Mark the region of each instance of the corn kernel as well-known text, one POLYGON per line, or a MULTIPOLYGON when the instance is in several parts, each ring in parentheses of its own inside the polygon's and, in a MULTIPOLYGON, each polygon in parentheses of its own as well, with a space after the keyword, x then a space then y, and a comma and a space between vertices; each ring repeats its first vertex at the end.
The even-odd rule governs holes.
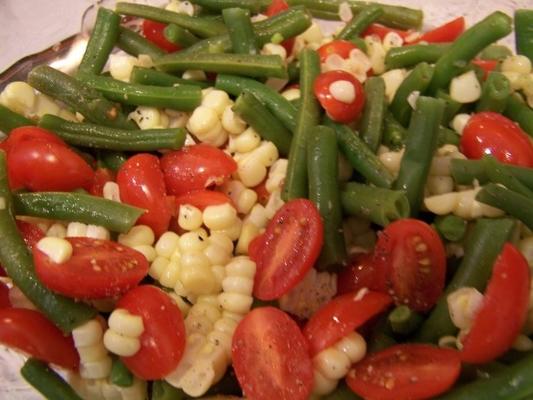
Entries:
POLYGON ((178 247, 180 238, 177 234, 171 231, 167 231, 161 235, 156 244, 155 249, 158 255, 169 258, 172 254, 178 247))
POLYGON ((43 237, 37 244, 37 248, 48 256, 53 262, 58 264, 63 263, 69 260, 72 255, 73 249, 71 244, 66 240, 61 238, 49 237, 43 237))
POLYGON ((155 237, 154 233, 151 228, 145 225, 138 225, 133 227, 125 234, 119 234, 118 242, 122 244, 130 247, 142 245, 151 245, 155 242, 155 237))

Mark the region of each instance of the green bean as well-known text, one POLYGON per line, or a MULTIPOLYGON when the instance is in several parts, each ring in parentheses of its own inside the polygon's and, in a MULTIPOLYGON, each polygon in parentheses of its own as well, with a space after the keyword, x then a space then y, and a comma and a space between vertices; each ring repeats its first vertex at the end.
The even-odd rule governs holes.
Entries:
POLYGON ((128 156, 123 152, 100 150, 102 151, 98 151, 98 162, 105 168, 111 169, 112 171, 117 172, 126 160, 127 160, 128 156))
POLYGON ((157 380, 153 381, 151 393, 151 400, 184 400, 189 398, 182 390, 174 387, 165 381, 163 380, 157 380))
POLYGON ((117 41, 119 34, 120 16, 107 8, 99 7, 94 27, 81 62, 78 68, 78 73, 83 74, 100 74, 105 65, 110 54, 117 41))
POLYGON ((438 397, 438 400, 518 400, 523 399, 533 394, 533 354, 530 354, 521 360, 510 366, 497 372, 493 373, 490 379, 479 379, 471 383, 460 386, 455 388, 443 395, 438 397))
POLYGON ((199 42, 201 40, 187 30, 177 25, 173 24, 168 24, 165 28, 163 32, 165 38, 170 42, 177 45, 182 48, 190 47, 194 44, 199 42))
POLYGON ((376 323, 367 342, 367 353, 372 353, 380 351, 397 344, 393 336, 394 334, 386 317, 380 317, 376 323))
POLYGON ((157 46, 139 34, 129 29, 120 26, 120 32, 117 41, 117 47, 129 54, 137 57, 142 54, 147 55, 153 60, 154 60, 166 53, 157 46))
POLYGON ((388 70, 399 68, 406 68, 416 66, 421 62, 434 63, 444 54, 449 50, 451 44, 447 43, 437 43, 433 44, 417 44, 391 48, 387 53, 385 59, 385 65, 388 70))
POLYGON ((466 241, 465 254, 457 270, 437 304, 419 330, 417 334, 417 340, 424 342, 436 342, 443 336, 456 334, 457 329, 450 319, 447 302, 447 296, 454 291, 462 287, 474 287, 482 293, 491 275, 493 265, 505 242, 509 240, 515 228, 515 222, 510 219, 489 219, 481 218, 476 221, 472 231, 466 241))
POLYGON ((132 3, 118 2, 116 5, 116 12, 120 14, 144 18, 168 24, 175 24, 202 38, 215 36, 223 33, 227 30, 223 23, 215 20, 210 20, 169 11, 159 7, 132 3))
POLYGON ((333 122, 329 118, 325 118, 324 124, 331 127, 335 130, 337 136, 337 140, 341 150, 354 169, 359 173, 370 183, 383 188, 391 188, 394 178, 379 159, 359 137, 359 135, 346 125, 333 122))
POLYGON ((350 41, 357 46, 357 48, 364 52, 365 53, 367 53, 368 49, 367 45, 364 39, 360 37, 355 37, 357 38, 352 38, 350 41))
POLYGON ((203 81, 198 81, 187 79, 183 79, 167 73, 153 69, 151 69, 134 66, 130 76, 130 82, 143 85, 162 86, 191 85, 200 87, 201 88, 206 88, 210 86, 209 82, 203 81))
POLYGON ((409 96, 414 92, 419 92, 422 96, 427 88, 432 78, 434 70, 432 66, 425 62, 422 62, 415 67, 411 72, 403 81, 398 88, 389 108, 396 120, 404 126, 408 126, 412 112, 412 108, 408 101, 409 96))
POLYGON ((432 159, 438 143, 438 139, 439 125, 443 115, 445 105, 443 100, 428 97, 420 96, 417 101, 416 106, 411 119, 406 140, 405 151, 401 162, 400 169, 395 185, 395 189, 405 191, 410 205, 411 215, 417 216, 423 197, 424 189, 432 159))
POLYGON ((363 140, 374 153, 376 153, 380 145, 382 140, 384 121, 384 117, 387 107, 385 93, 385 81, 380 77, 370 77, 365 83, 364 87, 366 95, 366 100, 363 114, 360 125, 360 133, 363 140))
POLYGON ((404 142, 407 135, 407 131, 394 117, 390 111, 386 111, 384 118, 384 122, 383 135, 382 141, 384 145, 393 150, 397 150, 403 147, 404 142))
POLYGON ((362 8, 360 12, 350 20, 337 36, 337 39, 347 40, 351 40, 358 37, 366 28, 384 14, 383 9, 378 5, 372 4, 362 8))
POLYGON ((88 224, 102 226, 114 232, 126 233, 134 224, 144 211, 142 209, 91 195, 79 193, 55 192, 36 192, 34 193, 21 193, 14 195, 13 201, 15 209, 18 215, 24 215, 36 217, 69 221, 76 221, 88 224))
POLYGON ((309 49, 305 49, 300 54, 300 82, 301 100, 297 113, 294 134, 290 149, 286 176, 282 194, 282 198, 286 201, 298 198, 306 198, 308 191, 307 161, 307 143, 309 134, 319 122, 320 109, 316 98, 314 94, 314 82, 316 78, 320 73, 320 60, 316 51, 309 49))
POLYGON ((118 128, 129 129, 135 128, 135 124, 126 117, 120 110, 117 105, 104 98, 103 95, 74 78, 46 65, 41 65, 32 69, 28 76, 28 83, 36 89, 56 99, 61 101, 76 111, 81 113, 87 120, 94 123, 118 128))
MULTIPOLYGON (((375 4, 380 6, 383 10, 383 14, 377 21, 391 27, 403 29, 418 28, 422 25, 423 14, 421 10, 399 6, 388 5, 366 1, 348 0, 347 2, 355 16, 365 7, 375 4)), ((338 11, 340 5, 347 0, 288 0, 289 5, 293 6, 298 5, 303 5, 313 13, 317 12, 323 12, 336 15, 335 19, 339 19, 338 11)))
POLYGON ((297 61, 293 61, 287 64, 287 70, 289 78, 289 82, 298 81, 300 76, 299 62, 297 61))
POLYGON ((437 141, 438 143, 438 147, 441 147, 447 144, 452 144, 456 146, 459 146, 460 142, 460 135, 459 135, 454 131, 448 128, 446 128, 442 126, 440 126, 438 132, 438 137, 437 141))
MULTIPOLYGON (((499 162, 493 156, 483 156, 482 161, 483 165, 489 179, 492 183, 504 185, 508 189, 530 198, 533 198, 533 190, 530 189, 514 176, 512 172, 505 168, 505 165, 499 162)), ((530 173, 533 173, 533 170, 530 169, 530 173)))
POLYGON ((507 57, 512 55, 512 52, 507 46, 495 44, 493 44, 486 47, 478 56, 481 60, 495 60, 502 61, 507 57))
POLYGON ((228 31, 232 45, 232 49, 234 53, 247 54, 258 54, 259 50, 256 37, 250 18, 250 12, 242 8, 228 8, 223 10, 222 14, 223 16, 224 22, 228 28, 228 31))
POLYGON ((464 219, 454 215, 447 215, 445 216, 437 216, 434 222, 435 227, 438 233, 445 239, 449 241, 459 241, 463 238, 466 233, 467 223, 464 219))
POLYGON ((151 86, 125 82, 114 79, 110 77, 91 75, 78 76, 80 80, 89 87, 99 91, 110 100, 125 104, 167 108, 183 111, 192 111, 201 104, 202 96, 201 90, 198 86, 190 85, 179 85, 174 87, 151 86))
POLYGON ((237 7, 246 9, 255 14, 260 12, 266 8, 271 2, 270 0, 193 0, 192 3, 199 5, 213 11, 222 11, 227 8, 237 7))
POLYGON ((94 316, 96 311, 87 305, 53 293, 40 282, 34 270, 33 259, 18 231, 14 218, 13 199, 9 189, 8 183, 5 153, 0 150, 0 196, 6 205, 0 209, 0 262, 13 282, 30 300, 34 304, 54 323, 65 332, 69 332, 94 316))
POLYGON ((0 104, 0 130, 6 134, 10 134, 10 131, 18 127, 23 126, 36 125, 32 120, 28 119, 22 115, 10 110, 10 109, 0 104))
POLYGON ((52 115, 47 114, 41 118, 39 126, 53 131, 66 142, 75 146, 122 151, 153 151, 163 149, 178 149, 182 147, 185 141, 186 132, 183 128, 165 129, 128 130, 105 127, 98 125, 86 123, 74 123, 52 115))
POLYGON ((362 400, 362 398, 357 395, 342 381, 337 388, 331 393, 321 397, 322 400, 362 400))
POLYGON ((261 137, 274 143, 282 156, 288 156, 291 144, 292 134, 258 99, 253 93, 245 91, 238 97, 232 109, 257 132, 261 137))
POLYGON ((510 17, 500 11, 496 11, 468 29, 453 43, 448 51, 440 57, 435 66, 435 71, 429 87, 429 93, 435 94, 438 89, 445 88, 450 82, 461 70, 465 66, 482 50, 490 44, 500 39, 509 34, 512 30, 512 21, 510 17))
POLYGON ((436 94, 436 97, 445 101, 446 105, 442 123, 444 126, 448 126, 449 122, 452 121, 455 116, 460 110, 463 106, 463 104, 458 102, 451 98, 451 97, 448 93, 444 91, 439 89, 436 94))
POLYGON ((29 358, 24 364, 20 371, 25 380, 47 399, 56 400, 82 400, 68 383, 57 373, 46 364, 45 363, 34 358, 29 358))
POLYGON ((533 62, 533 9, 517 9, 514 14, 515 22, 515 32, 516 50, 517 54, 525 55, 527 57, 533 62))
POLYGON ((265 104, 275 117, 279 119, 287 128, 294 132, 296 125, 296 120, 297 108, 286 99, 273 89, 255 80, 247 78, 229 75, 219 74, 216 79, 215 87, 228 93, 234 96, 239 96, 245 90, 249 91, 257 97, 261 102, 265 104))
POLYGON ((311 127, 307 139, 307 172, 309 184, 309 199, 316 204, 322 218, 324 227, 324 241, 320 257, 317 264, 319 269, 325 269, 329 267, 342 265, 346 260, 347 255, 344 241, 341 206, 338 183, 338 153, 336 135, 332 129, 324 126, 311 127))
POLYGON ((405 305, 396 306, 389 314, 388 319, 389 323, 393 332, 402 335, 409 335, 418 329, 423 320, 422 316, 405 305))
POLYGON ((512 93, 511 85, 509 79, 503 74, 499 72, 491 72, 482 86, 482 92, 481 97, 477 105, 476 110, 477 112, 486 111, 491 111, 501 113, 505 110, 507 103, 509 97, 512 93))
POLYGON ((133 382, 134 382, 133 375, 119 358, 114 358, 109 378, 110 382, 115 385, 122 387, 128 387, 132 386, 133 382))
POLYGON ((233 73, 239 75, 254 77, 268 77, 287 78, 288 76, 285 64, 279 55, 255 55, 249 54, 201 53, 185 54, 180 52, 161 57, 154 62, 155 66, 160 69, 169 72, 184 71, 190 69, 200 69, 208 72, 221 73, 233 73))
POLYGON ((341 193, 341 201, 344 212, 349 215, 359 216, 368 219, 378 225, 385 227, 393 221, 399 219, 408 217, 410 213, 410 209, 408 200, 404 192, 381 188, 353 182, 346 184, 341 193))
POLYGON ((515 93, 508 98, 507 106, 504 112, 506 116, 516 122, 528 135, 533 137, 533 111, 523 100, 520 95, 515 93))

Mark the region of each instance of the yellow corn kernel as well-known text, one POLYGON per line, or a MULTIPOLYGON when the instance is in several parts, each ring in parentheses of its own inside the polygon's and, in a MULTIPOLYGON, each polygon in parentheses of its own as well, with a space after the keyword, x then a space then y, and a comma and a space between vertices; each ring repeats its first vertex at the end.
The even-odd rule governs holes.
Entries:
POLYGON ((131 247, 135 250, 139 252, 144 255, 148 262, 153 262, 158 256, 153 246, 145 245, 139 245, 141 246, 137 246, 131 247))
POLYGON ((357 362, 361 360, 365 357, 367 347, 365 339, 357 332, 351 332, 351 333, 339 341, 335 344, 335 348, 345 354, 349 359, 352 364, 357 362))
POLYGON ((35 98, 35 102, 34 111, 31 112, 30 117, 36 117, 40 118, 46 114, 57 115, 61 112, 59 105, 52 99, 46 95, 41 93, 37 93, 35 98))
POLYGON ((110 238, 110 232, 105 228, 101 226, 93 225, 89 224, 86 228, 86 237, 103 240, 109 240, 110 238))
POLYGON ((221 117, 223 113, 227 106, 231 106, 232 102, 230 99, 228 94, 224 91, 216 89, 211 89, 203 92, 203 96, 201 106, 209 108, 216 112, 217 117, 221 117))
POLYGON ((142 317, 131 313, 127 309, 116 308, 111 314, 108 320, 109 329, 111 329, 117 333, 124 336, 133 337, 139 337, 144 330, 144 326, 142 317))
POLYGON ((180 262, 173 260, 168 263, 160 276, 159 281, 161 285, 165 287, 172 288, 176 285, 179 279, 181 267, 180 262))
POLYGON ((338 380, 334 379, 329 379, 327 378, 315 368, 313 371, 314 375, 314 384, 312 394, 322 396, 330 393, 334 391, 338 384, 338 380))
POLYGON ((182 229, 190 231, 198 229, 202 226, 203 221, 202 220, 202 211, 191 205, 187 204, 185 205, 181 205, 179 210, 178 223, 182 229))
POLYGON ((138 338, 123 336, 108 328, 105 333, 103 338, 105 347, 111 352, 120 356, 128 357, 132 356, 138 352, 141 346, 140 340, 138 338))
POLYGON ((184 234, 180 237, 179 244, 179 249, 182 254, 189 252, 200 252, 204 250, 207 245, 208 236, 206 231, 200 228, 196 230, 188 232, 184 234))
POLYGON ((251 241, 259 234, 260 230, 254 223, 247 221, 243 223, 241 232, 236 248, 236 253, 239 254, 244 254, 244 255, 248 254, 248 247, 251 241))
POLYGON ((37 244, 37 248, 48 256, 53 262, 58 264, 63 263, 70 259, 72 255, 73 249, 71 244, 66 240, 61 238, 51 237, 43 237, 37 244))
POLYGON ((20 81, 16 81, 8 84, 1 93, 0 102, 12 111, 25 115, 31 113, 35 105, 36 97, 34 90, 30 85, 25 82, 20 81))
POLYGON ((170 262, 170 260, 165 257, 156 257, 152 262, 150 266, 149 273, 150 276, 156 280, 159 280, 170 262))
POLYGON ((92 319, 75 328, 72 332, 72 336, 76 347, 85 347, 94 345, 101 341, 103 335, 103 331, 101 323, 96 319, 92 319))
POLYGON ((104 346, 102 340, 93 345, 82 347, 77 347, 77 351, 79 355, 82 362, 92 362, 100 360, 104 358, 108 355, 108 351, 104 346))
POLYGON ((454 100, 460 103, 471 103, 477 101, 481 96, 481 86, 474 71, 469 71, 452 79, 450 86, 450 97, 454 100))
POLYGON ((512 72, 520 74, 528 74, 531 72, 532 66, 531 62, 527 56, 521 55, 514 55, 506 57, 501 65, 501 72, 512 72))
POLYGON ((179 242, 180 238, 177 234, 171 231, 167 231, 161 235, 157 242, 156 241, 155 249, 158 255, 169 258, 172 254, 178 247, 179 242))
POLYGON ((55 223, 50 226, 46 232, 46 236, 53 237, 61 238, 65 238, 67 233, 67 229, 66 228, 63 224, 59 223, 55 223))
POLYGON ((232 152, 247 153, 258 147, 261 141, 261 138, 253 128, 249 127, 243 132, 237 136, 232 136, 230 139, 229 147, 232 152))
POLYGON ((112 359, 108 356, 103 359, 91 362, 84 362, 80 363, 80 376, 86 379, 99 379, 108 377, 111 371, 112 363, 112 359))
POLYGON ((342 378, 347 374, 351 364, 349 358, 342 352, 332 346, 327 348, 316 355, 313 359, 314 368, 318 370, 324 377, 333 380, 338 380, 342 378))
POLYGON ((209 229, 216 230, 228 229, 234 224, 237 217, 237 213, 235 209, 229 203, 225 203, 220 205, 215 205, 206 207, 203 212, 203 222, 209 229))
POLYGON ((247 125, 245 121, 236 114, 234 112, 231 105, 227 105, 222 115, 221 123, 223 128, 229 133, 234 135, 238 135, 242 133, 246 130, 247 125))
POLYGON ((67 227, 67 232, 66 236, 69 237, 85 237, 87 233, 87 225, 79 222, 70 222, 67 227))
POLYGON ((239 218, 235 218, 234 223, 229 227, 224 229, 218 230, 213 230, 212 229, 211 234, 215 233, 227 235, 232 241, 237 241, 240 235, 242 226, 242 222, 239 218))
POLYGON ((154 233, 151 228, 145 225, 138 225, 133 227, 125 234, 120 234, 118 240, 119 243, 130 247, 142 245, 153 245, 155 238, 154 233))

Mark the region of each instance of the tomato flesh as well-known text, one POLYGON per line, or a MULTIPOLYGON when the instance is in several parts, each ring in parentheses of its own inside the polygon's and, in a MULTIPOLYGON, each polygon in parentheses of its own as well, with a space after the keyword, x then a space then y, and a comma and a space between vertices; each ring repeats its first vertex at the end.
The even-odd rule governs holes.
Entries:
POLYGON ((340 271, 337 276, 337 293, 342 294, 356 292, 363 288, 367 288, 371 290, 382 292, 386 292, 386 282, 385 271, 382 269, 378 269, 375 263, 373 254, 368 254, 364 253, 356 256, 351 263, 340 271))
POLYGON ((89 191, 90 194, 96 196, 103 197, 103 189, 106 183, 114 181, 112 171, 106 168, 98 168, 95 172, 94 178, 89 191))
POLYGON ((378 36, 382 41, 388 33, 396 33, 404 40, 413 32, 396 29, 390 28, 380 24, 376 23, 372 23, 361 35, 363 37, 374 35, 378 36))
POLYGON ((163 23, 158 22, 151 20, 145 19, 142 24, 142 31, 144 36, 150 41, 159 47, 167 52, 174 52, 180 50, 180 47, 173 43, 167 40, 164 35, 164 30, 167 25, 163 23))
POLYGON ((412 43, 424 42, 433 43, 453 42, 464 32, 465 26, 465 20, 462 16, 455 19, 444 24, 443 25, 423 34, 417 39, 411 42, 412 43))
POLYGON ((214 205, 218 205, 228 203, 232 204, 231 198, 224 193, 216 191, 210 190, 200 190, 188 193, 187 193, 174 198, 177 206, 189 204, 203 211, 206 207, 214 205))
POLYGON ((0 309, 4 308, 11 307, 11 303, 9 297, 9 288, 4 282, 0 281, 0 309))
POLYGON ((351 51, 358 48, 356 45, 349 41, 345 40, 334 40, 319 47, 317 51, 320 57, 321 62, 324 63, 331 54, 336 54, 345 59, 349 58, 351 51))
POLYGON ((50 142, 58 144, 67 147, 66 143, 63 140, 53 133, 45 129, 39 127, 33 126, 24 126, 13 129, 8 136, 2 143, 3 147, 7 154, 13 148, 18 146, 26 141, 39 140, 46 142, 50 142))

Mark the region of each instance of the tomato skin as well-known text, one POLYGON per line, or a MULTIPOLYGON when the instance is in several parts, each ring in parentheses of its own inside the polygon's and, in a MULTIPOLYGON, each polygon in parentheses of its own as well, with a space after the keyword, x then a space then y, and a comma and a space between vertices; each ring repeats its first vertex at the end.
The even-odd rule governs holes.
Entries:
POLYGON ((446 256, 444 246, 437 232, 423 221, 412 219, 400 219, 390 224, 380 233, 375 247, 374 260, 377 269, 383 270, 388 278, 387 284, 396 304, 406 304, 415 311, 424 312, 432 308, 436 303, 444 289, 446 270, 446 256))
POLYGON ((530 168, 533 167, 533 146, 527 134, 516 124, 511 120, 495 112, 480 112, 472 116, 464 128, 460 143, 461 151, 470 159, 479 159, 486 155, 492 155, 501 162, 530 168))
POLYGON ((165 37, 163 32, 167 25, 166 24, 147 19, 144 19, 142 25, 142 30, 144 37, 156 45, 163 50, 167 52, 174 52, 180 50, 181 48, 173 43, 169 42, 165 37))
POLYGON ((257 194, 258 197, 257 202, 262 205, 264 206, 267 204, 270 197, 270 193, 267 191, 266 186, 266 179, 258 185, 252 188, 257 194))
POLYGON ((103 189, 106 183, 114 181, 113 173, 110 169, 104 168, 98 168, 95 172, 93 181, 89 190, 89 194, 96 196, 103 197, 103 189))
POLYGON ((386 292, 386 282, 385 271, 382 269, 378 269, 375 263, 373 254, 362 253, 364 254, 358 254, 347 267, 343 268, 337 275, 337 294, 342 294, 356 292, 363 288, 367 288, 371 290, 382 292, 386 292))
POLYGON ((348 123, 353 121, 360 117, 365 104, 366 97, 362 84, 353 75, 345 71, 337 70, 322 73, 317 77, 314 83, 314 91, 315 95, 330 118, 337 122, 348 123), (335 99, 330 92, 330 85, 335 82, 340 80, 349 82, 354 86, 355 92, 355 98, 353 102, 348 104, 335 99))
POLYGON ((271 307, 255 308, 243 318, 236 329, 232 341, 232 356, 233 364, 237 378, 246 397, 256 400, 283 400, 287 399, 300 400, 308 399, 313 386, 313 369, 311 359, 308 353, 306 342, 297 325, 289 316, 279 309, 271 307))
POLYGON ((376 23, 372 23, 362 34, 361 36, 364 37, 372 35, 377 35, 382 41, 387 34, 392 32, 396 33, 404 40, 413 32, 396 29, 390 28, 380 24, 376 23))
POLYGON ((478 364, 492 361, 510 349, 525 323, 529 303, 530 283, 530 272, 526 258, 512 245, 507 242, 495 262, 491 278, 488 284, 483 301, 475 317, 470 331, 463 339, 463 347, 461 351, 461 358, 464 362, 478 364))
POLYGON ((422 41, 430 43, 440 43, 453 42, 464 32, 465 28, 465 19, 461 16, 444 24, 441 26, 434 29, 423 34, 417 39, 409 43, 417 43, 422 41))
POLYGON ((44 253, 35 246, 33 253, 36 273, 43 284, 52 290, 68 297, 86 299, 95 299, 113 297, 121 294, 136 286, 148 272, 149 265, 144 255, 133 249, 109 240, 94 239, 85 237, 70 237, 66 238, 72 245, 73 253, 70 259, 60 264, 55 263, 44 253))
POLYGON ((345 40, 334 40, 321 46, 317 51, 320 57, 321 62, 324 63, 331 54, 336 54, 345 59, 349 58, 351 51, 358 48, 356 45, 349 41, 345 40))
POLYGON ((499 63, 499 61, 495 60, 488 60, 474 59, 473 61, 472 59, 472 64, 476 65, 484 71, 484 74, 483 79, 486 80, 488 76, 489 73, 495 70, 499 63))
POLYGON ((9 297, 9 289, 7 285, 4 282, 0 281, 0 309, 5 308, 11 307, 11 305, 9 297))
POLYGON ((52 132, 40 127, 32 126, 24 126, 13 129, 8 136, 2 143, 3 147, 7 154, 13 148, 18 146, 27 141, 36 140, 40 140, 46 142, 50 142, 62 145, 67 147, 66 143, 60 138, 52 132))
POLYGON ((144 224, 150 226, 153 230, 156 236, 160 236, 168 229, 172 213, 172 211, 166 201, 166 191, 163 173, 160 167, 160 161, 155 155, 145 154, 138 154, 130 158, 122 165, 117 174, 117 181, 120 191, 121 200, 125 203, 148 210, 138 219, 137 224, 144 224))
POLYGON ((274 300, 286 293, 299 283, 311 268, 319 256, 323 241, 323 224, 319 213, 314 203, 305 199, 296 199, 288 202, 278 210, 268 225, 265 232, 259 241, 255 243, 256 249, 251 255, 257 269, 254 282, 254 296, 262 300, 274 300))
POLYGON ((311 317, 303 329, 303 333, 309 344, 311 357, 317 354, 321 351, 332 345, 362 325, 374 316, 383 311, 393 302, 389 295, 382 293, 370 291, 359 293, 350 293, 339 296, 328 302, 311 317))
POLYGON ((228 203, 232 204, 231 198, 224 193, 216 191, 210 190, 200 190, 188 193, 179 196, 175 198, 175 202, 178 208, 181 205, 189 204, 203 211, 207 207, 213 205, 218 205, 228 203))
POLYGON ((369 355, 360 362, 355 364, 347 375, 346 382, 353 392, 366 399, 373 400, 415 400, 432 398, 446 391, 452 386, 459 376, 461 365, 460 359, 457 351, 450 349, 421 344, 400 344, 369 355))
POLYGON ((20 350, 40 360, 60 366, 70 370, 77 370, 79 365, 79 357, 71 336, 65 337, 59 328, 58 328, 38 311, 19 308, 4 308, 0 310, 0 343, 20 350))
POLYGON ((16 220, 16 224, 19 231, 27 247, 32 250, 36 243, 43 238, 45 234, 37 225, 20 220, 16 220))
POLYGON ((154 286, 148 285, 142 285, 133 289, 121 298, 117 304, 117 308, 124 308, 133 314, 142 316, 144 326, 144 330, 140 337, 141 347, 137 353, 129 357, 120 357, 131 372, 141 379, 150 380, 161 379, 170 373, 178 364, 184 352, 186 338, 184 321, 180 310, 166 293, 154 286))

